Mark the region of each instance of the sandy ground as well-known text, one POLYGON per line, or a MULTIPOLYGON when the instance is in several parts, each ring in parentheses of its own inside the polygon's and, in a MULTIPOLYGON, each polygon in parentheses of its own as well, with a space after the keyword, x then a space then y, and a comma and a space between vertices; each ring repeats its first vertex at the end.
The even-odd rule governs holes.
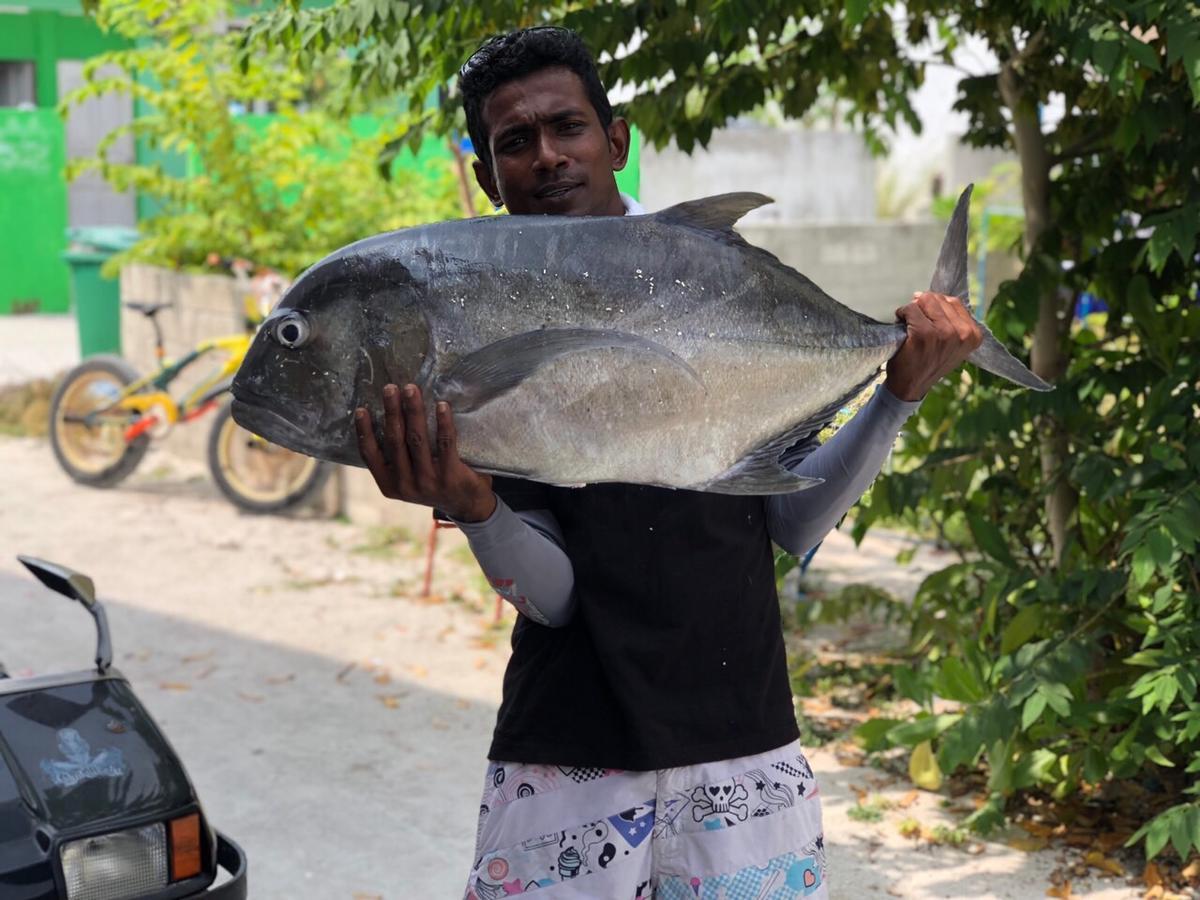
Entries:
MULTIPOLYGON (((58 469, 44 440, 0 438, 0 657, 14 674, 85 668, 93 657, 94 631, 83 610, 39 587, 15 560, 17 552, 52 559, 92 575, 109 611, 117 662, 184 758, 212 822, 242 843, 250 859, 251 897, 285 900, 455 898, 470 860, 484 758, 499 696, 510 619, 494 627, 491 601, 459 534, 442 532, 431 601, 418 597, 424 566, 424 535, 387 534, 340 521, 250 517, 221 500, 202 469, 152 450, 136 474, 118 489, 100 492, 75 486, 58 469)), ((902 838, 896 824, 911 816, 927 828, 955 822, 940 798, 866 768, 845 765, 828 749, 810 754, 822 783, 833 898, 1042 898, 1063 851, 1021 852, 1000 839, 963 850, 902 838), (858 790, 897 804, 874 824, 850 819, 858 790)), ((893 560, 908 541, 896 535, 872 534, 860 549, 836 532, 823 544, 812 569, 832 585, 866 580, 909 595, 922 574, 945 562, 924 550, 903 570, 893 560)), ((0 317, 0 384, 51 375, 76 358, 74 323, 69 317, 0 317)), ((1073 879, 1073 897, 1114 900, 1141 896, 1118 878, 1073 879)))

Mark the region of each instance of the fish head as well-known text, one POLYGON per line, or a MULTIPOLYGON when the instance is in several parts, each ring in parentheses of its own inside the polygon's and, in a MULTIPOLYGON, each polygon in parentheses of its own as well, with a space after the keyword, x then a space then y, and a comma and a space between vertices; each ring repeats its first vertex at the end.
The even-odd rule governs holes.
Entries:
POLYGON ((419 305, 416 288, 399 264, 389 264, 384 271, 359 259, 350 265, 320 263, 301 276, 261 326, 232 384, 234 420, 241 426, 280 446, 324 460, 362 467, 354 422, 356 407, 369 408, 377 425, 382 423, 382 392, 385 384, 426 383, 433 364, 431 332, 419 305))

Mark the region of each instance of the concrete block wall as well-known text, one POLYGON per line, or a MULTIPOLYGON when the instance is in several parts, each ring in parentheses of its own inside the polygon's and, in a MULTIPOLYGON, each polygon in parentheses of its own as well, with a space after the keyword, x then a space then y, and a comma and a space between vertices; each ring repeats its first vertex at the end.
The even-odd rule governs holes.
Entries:
POLYGON ((680 202, 727 192, 755 191, 773 198, 775 202, 749 213, 742 221, 746 224, 793 223, 867 222, 875 220, 875 163, 860 135, 849 132, 782 130, 755 125, 744 125, 716 131, 707 149, 697 149, 687 155, 672 144, 659 151, 649 146, 642 148, 640 200, 652 212, 680 202))
POLYGON ((881 321, 893 321, 895 308, 909 301, 912 291, 928 288, 945 229, 944 223, 901 224, 880 222, 851 225, 762 224, 739 226, 738 230, 750 243, 768 250, 812 280, 827 293, 843 304, 881 321))

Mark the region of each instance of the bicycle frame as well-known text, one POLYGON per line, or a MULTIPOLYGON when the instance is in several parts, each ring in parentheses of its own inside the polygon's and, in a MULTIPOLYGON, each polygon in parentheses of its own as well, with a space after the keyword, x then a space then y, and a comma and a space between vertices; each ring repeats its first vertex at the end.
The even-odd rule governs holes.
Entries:
POLYGON ((126 386, 116 402, 102 410, 95 411, 88 415, 97 415, 117 409, 140 413, 143 417, 125 430, 124 436, 126 443, 158 424, 158 416, 150 414, 152 410, 161 410, 169 425, 190 421, 211 410, 216 403, 216 397, 227 389, 227 382, 236 372, 243 360, 253 338, 253 334, 238 334, 210 339, 200 342, 194 349, 177 361, 162 361, 158 370, 126 386), (178 402, 166 391, 169 384, 185 369, 198 359, 213 351, 222 351, 228 356, 220 366, 178 402))

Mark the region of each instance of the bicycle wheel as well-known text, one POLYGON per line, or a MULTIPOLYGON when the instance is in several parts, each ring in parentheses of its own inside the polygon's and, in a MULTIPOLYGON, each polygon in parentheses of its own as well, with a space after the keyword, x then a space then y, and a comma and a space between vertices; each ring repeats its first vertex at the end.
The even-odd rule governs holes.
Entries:
POLYGON ((90 357, 70 371, 56 390, 50 408, 49 437, 54 454, 62 469, 76 482, 95 487, 110 487, 125 478, 138 466, 150 446, 150 436, 142 433, 129 442, 125 438, 125 430, 138 419, 138 413, 117 408, 107 412, 102 411, 116 402, 125 386, 137 380, 138 374, 130 364, 118 356, 90 357))
POLYGON ((324 485, 332 470, 331 465, 271 443, 239 426, 232 418, 231 405, 227 403, 218 412, 211 431, 208 446, 208 463, 215 482, 223 494, 240 509, 255 513, 279 512, 294 507, 315 496, 324 485))

